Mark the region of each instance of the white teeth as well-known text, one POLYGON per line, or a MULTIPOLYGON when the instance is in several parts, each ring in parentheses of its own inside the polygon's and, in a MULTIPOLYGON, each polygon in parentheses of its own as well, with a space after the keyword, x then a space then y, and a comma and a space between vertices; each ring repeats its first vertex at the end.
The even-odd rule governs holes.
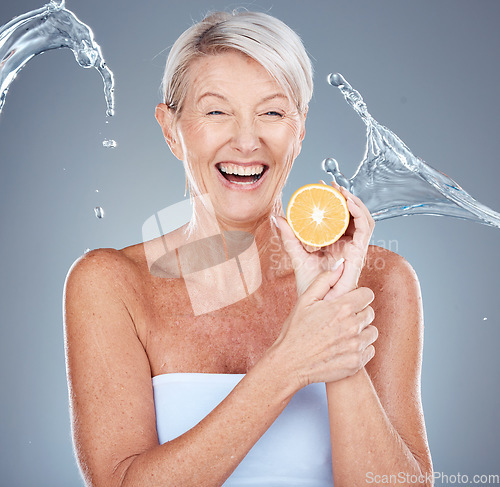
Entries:
POLYGON ((242 182, 232 181, 231 184, 232 184, 244 185, 253 184, 254 181, 242 182))
POLYGON ((233 164, 222 163, 217 167, 223 172, 227 174, 232 174, 244 176, 257 175, 262 173, 264 169, 263 165, 246 166, 246 167, 233 164))

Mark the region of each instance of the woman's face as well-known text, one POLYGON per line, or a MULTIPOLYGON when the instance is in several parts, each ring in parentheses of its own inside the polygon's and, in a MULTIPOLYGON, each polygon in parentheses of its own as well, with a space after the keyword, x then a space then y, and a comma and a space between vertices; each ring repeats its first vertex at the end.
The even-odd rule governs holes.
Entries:
POLYGON ((295 159, 299 153, 305 132, 305 115, 299 113, 295 103, 289 99, 286 93, 259 63, 236 51, 202 57, 194 61, 188 70, 188 89, 185 101, 173 131, 169 135, 167 126, 172 127, 172 114, 166 115, 159 112, 167 110, 164 106, 156 113, 173 153, 184 162, 185 166, 201 193, 208 193, 219 220, 229 227, 242 228, 258 224, 268 215, 281 191, 295 159))

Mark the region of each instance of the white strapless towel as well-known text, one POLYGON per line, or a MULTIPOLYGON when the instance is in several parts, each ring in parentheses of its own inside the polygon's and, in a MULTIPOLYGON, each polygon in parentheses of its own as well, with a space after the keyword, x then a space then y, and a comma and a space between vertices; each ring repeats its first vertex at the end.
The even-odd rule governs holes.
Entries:
MULTIPOLYGON (((274 423, 255 445, 224 484, 225 487, 249 486, 288 487, 300 486, 317 487, 333 487, 329 425, 325 385, 321 383, 308 385, 297 393, 274 423)), ((171 373, 153 377, 154 396, 158 437, 161 444, 178 437, 193 427, 212 411, 232 390, 245 374, 171 373)))

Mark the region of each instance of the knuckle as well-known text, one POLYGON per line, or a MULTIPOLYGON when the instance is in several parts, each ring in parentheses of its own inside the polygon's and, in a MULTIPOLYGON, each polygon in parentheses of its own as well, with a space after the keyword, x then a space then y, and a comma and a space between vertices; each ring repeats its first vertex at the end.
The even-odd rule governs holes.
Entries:
POLYGON ((367 355, 367 359, 365 363, 366 363, 372 359, 375 354, 375 347, 372 345, 370 345, 366 350, 367 355))
POLYGON ((358 370, 362 365, 362 357, 360 353, 350 353, 346 358, 346 364, 348 369, 354 370, 358 370))
POLYGON ((365 347, 363 341, 359 335, 355 337, 354 336, 352 343, 352 347, 354 352, 362 352, 365 347))
POLYGON ((351 305, 347 302, 344 299, 342 302, 337 304, 337 314, 341 319, 346 317, 350 315, 352 311, 351 309, 351 305))
POLYGON ((353 320, 349 325, 347 328, 348 334, 353 337, 359 334, 359 325, 358 320, 353 320))
POLYGON ((344 341, 344 347, 343 345, 344 352, 348 355, 355 355, 362 351, 364 348, 361 338, 358 334, 357 336, 352 336, 348 338, 344 341))

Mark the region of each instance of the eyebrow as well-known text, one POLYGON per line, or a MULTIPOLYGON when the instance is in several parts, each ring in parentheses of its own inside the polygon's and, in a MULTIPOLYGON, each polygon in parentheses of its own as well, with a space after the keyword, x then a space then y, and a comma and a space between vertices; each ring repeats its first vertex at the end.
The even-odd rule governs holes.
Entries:
POLYGON ((205 92, 198 98, 197 103, 199 103, 203 98, 213 96, 211 97, 216 97, 225 101, 228 101, 227 98, 220 94, 212 92, 205 92))
MULTIPOLYGON (((226 97, 218 93, 212 92, 205 92, 198 98, 197 103, 199 103, 203 98, 212 96, 220 99, 227 102, 228 100, 226 97)), ((285 94, 281 93, 274 93, 263 98, 259 103, 262 103, 276 98, 280 98, 284 99, 288 101, 289 99, 285 94)))

